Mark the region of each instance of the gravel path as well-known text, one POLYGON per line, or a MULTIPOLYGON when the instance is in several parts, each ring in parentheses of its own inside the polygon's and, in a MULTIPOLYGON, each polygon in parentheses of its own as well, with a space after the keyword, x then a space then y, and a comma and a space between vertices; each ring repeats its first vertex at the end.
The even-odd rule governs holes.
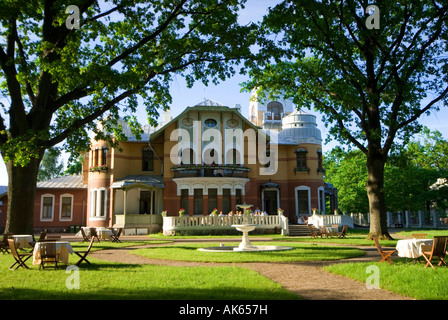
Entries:
MULTIPOLYGON (((209 263, 150 259, 128 253, 134 249, 143 247, 139 247, 97 251, 91 253, 92 257, 103 260, 119 262, 130 264, 148 264, 172 266, 191 266, 189 267, 200 266, 214 267, 219 266, 237 266, 249 268, 270 279, 280 284, 286 289, 297 294, 307 300, 414 300, 382 289, 367 289, 366 284, 341 276, 333 274, 322 269, 323 266, 331 264, 344 262, 379 261, 379 255, 375 247, 357 247, 365 251, 365 255, 361 257, 349 259, 342 261, 328 261, 285 263, 209 263)), ((176 240, 176 245, 184 241, 176 240)))

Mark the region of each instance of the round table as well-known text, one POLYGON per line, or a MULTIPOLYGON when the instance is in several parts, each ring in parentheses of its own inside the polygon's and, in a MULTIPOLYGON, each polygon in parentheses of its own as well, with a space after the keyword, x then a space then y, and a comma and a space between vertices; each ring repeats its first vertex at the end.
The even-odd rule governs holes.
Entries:
POLYGON ((432 246, 433 242, 433 239, 406 239, 404 240, 399 240, 397 243, 396 248, 399 257, 403 257, 410 258, 414 259, 422 256, 421 250, 421 246, 424 245, 432 246))

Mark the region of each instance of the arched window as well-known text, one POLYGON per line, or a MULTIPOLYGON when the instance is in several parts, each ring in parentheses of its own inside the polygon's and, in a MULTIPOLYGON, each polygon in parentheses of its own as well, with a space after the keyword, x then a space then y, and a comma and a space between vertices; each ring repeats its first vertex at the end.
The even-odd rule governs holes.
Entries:
POLYGON ((273 102, 268 103, 267 108, 268 113, 269 113, 272 115, 274 120, 280 120, 281 117, 284 112, 284 110, 283 105, 279 102, 275 101, 271 101, 273 102))

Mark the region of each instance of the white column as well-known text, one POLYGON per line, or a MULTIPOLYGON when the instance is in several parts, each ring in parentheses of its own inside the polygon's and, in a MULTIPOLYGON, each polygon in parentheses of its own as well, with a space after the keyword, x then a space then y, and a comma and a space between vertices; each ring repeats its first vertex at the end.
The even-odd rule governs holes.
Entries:
POLYGON ((433 227, 436 228, 437 228, 438 224, 438 214, 437 210, 433 209, 432 213, 433 217, 433 227))
POLYGON ((423 220, 424 218, 423 213, 420 209, 418 212, 418 226, 419 228, 423 228, 423 224, 424 220, 423 220))
POLYGON ((410 216, 409 211, 405 211, 405 227, 408 228, 409 228, 410 224, 410 216))

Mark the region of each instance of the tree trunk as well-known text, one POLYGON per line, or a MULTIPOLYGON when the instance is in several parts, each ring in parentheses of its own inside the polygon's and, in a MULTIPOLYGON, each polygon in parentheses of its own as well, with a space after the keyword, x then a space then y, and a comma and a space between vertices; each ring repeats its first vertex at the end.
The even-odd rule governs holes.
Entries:
POLYGON ((384 168, 386 160, 382 155, 373 155, 369 153, 367 157, 367 162, 368 180, 366 186, 369 203, 370 219, 370 230, 368 239, 371 239, 373 234, 377 235, 378 239, 392 239, 388 231, 384 189, 384 168))
POLYGON ((33 158, 28 165, 24 167, 18 166, 14 166, 11 160, 6 163, 7 170, 9 177, 9 181, 7 191, 7 197, 8 201, 6 227, 5 232, 16 234, 33 234, 34 205, 38 171, 41 157, 38 159, 33 158))

